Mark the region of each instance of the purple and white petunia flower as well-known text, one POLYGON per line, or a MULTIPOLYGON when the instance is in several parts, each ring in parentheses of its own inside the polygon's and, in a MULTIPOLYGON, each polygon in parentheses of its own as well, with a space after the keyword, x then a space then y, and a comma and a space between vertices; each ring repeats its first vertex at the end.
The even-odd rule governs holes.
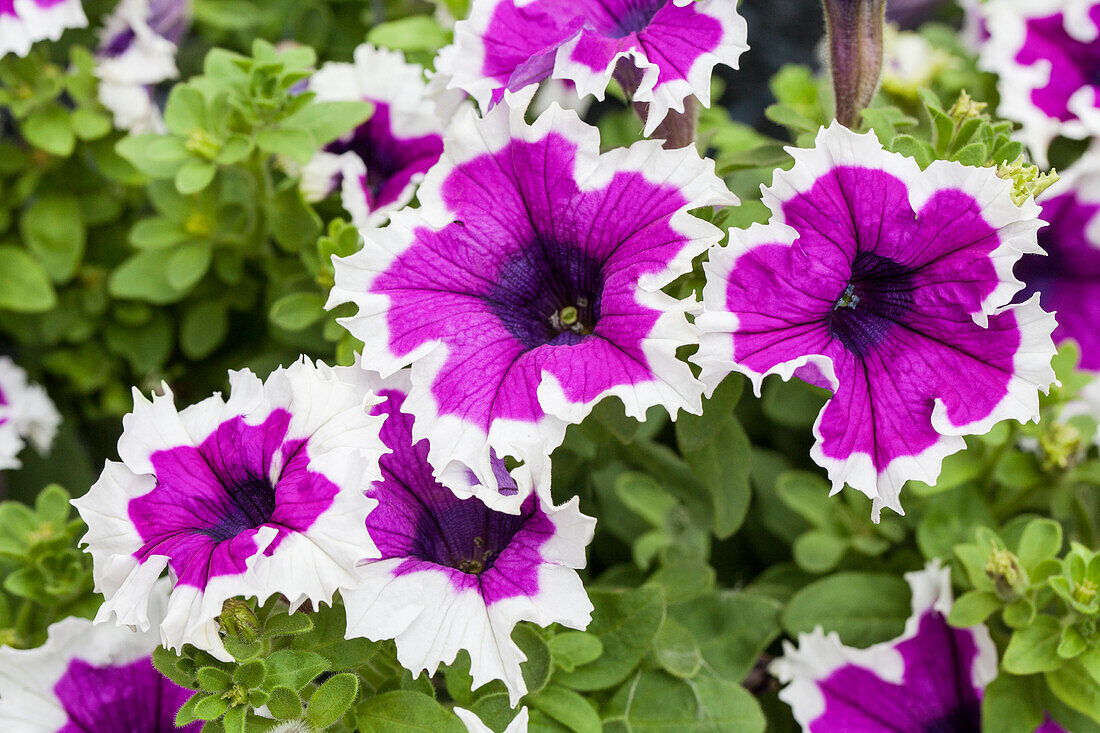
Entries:
POLYGON ((981 17, 988 35, 981 45, 980 64, 983 69, 999 75, 998 87, 1000 98, 999 115, 1023 124, 1018 137, 1028 145, 1035 160, 1045 166, 1048 145, 1058 135, 1080 140, 1100 133, 1100 0, 991 0, 981 8, 981 17))
MULTIPOLYGON (((198 733, 202 726, 201 720, 178 729, 174 723, 177 711, 194 693, 170 681, 152 666, 151 654, 158 645, 156 632, 126 629, 107 624, 94 625, 87 619, 71 617, 49 626, 47 642, 39 648, 23 650, 0 646, 0 730, 16 733, 120 733, 126 731, 145 733, 198 733)), ((151 615, 158 620, 164 616, 168 588, 163 581, 154 591, 151 603, 151 615)))
POLYGON ((280 368, 263 381, 249 371, 230 372, 231 395, 226 401, 219 394, 177 412, 170 390, 148 401, 135 391, 135 411, 125 417, 118 450, 123 462, 108 462, 99 480, 84 497, 74 501, 89 530, 83 541, 92 557, 96 589, 106 597, 96 620, 149 628, 148 596, 156 580, 167 566, 174 585, 160 635, 166 645, 178 650, 187 642, 229 661, 215 622, 226 599, 241 596, 263 599, 280 593, 293 604, 330 602, 334 591, 358 584, 357 562, 377 554, 363 524, 374 503, 363 492, 379 474, 378 458, 384 450, 378 435, 382 418, 368 414, 377 399, 349 378, 351 369, 332 368, 303 359, 287 368, 280 368))
POLYGON ((825 635, 821 627, 799 637, 798 647, 784 641, 784 655, 773 662, 770 669, 786 686, 778 696, 790 706, 798 723, 809 733, 850 733, 856 731, 889 731, 899 733, 924 733, 928 731, 981 731, 981 700, 984 689, 997 675, 997 651, 984 624, 962 630, 947 625, 946 618, 952 605, 950 570, 933 561, 922 571, 905 574, 912 591, 912 612, 901 637, 862 650, 843 645, 835 631, 825 635))
POLYGON ((567 424, 581 421, 597 401, 614 394, 623 400, 627 413, 640 419, 652 405, 700 411, 702 387, 676 355, 677 347, 697 342, 685 313, 692 304, 667 297, 660 289, 691 269, 692 260, 721 238, 720 230, 688 213, 691 208, 736 202, 715 173, 713 161, 704 161, 692 149, 662 150, 657 141, 644 141, 600 155, 598 131, 554 105, 529 127, 520 108, 505 102, 479 120, 470 109, 457 121, 442 158, 419 189, 420 209, 398 212, 387 228, 365 232, 367 243, 361 252, 337 261, 329 308, 346 301, 358 304, 359 314, 340 320, 364 344, 364 362, 385 375, 412 363, 413 384, 408 408, 416 417, 416 435, 431 442, 430 462, 442 470, 452 461, 471 468, 486 486, 496 486, 493 454, 535 462, 561 443, 567 424))
POLYGON ((113 113, 116 128, 137 133, 165 131, 160 110, 154 98, 154 85, 177 77, 176 55, 177 47, 189 28, 191 20, 191 0, 121 0, 100 30, 100 42, 97 54, 95 73, 99 80, 98 96, 100 101, 113 113))
POLYGON ((87 26, 87 20, 80 0, 0 0, 0 57, 12 52, 19 56, 26 56, 35 42, 43 40, 58 40, 66 29, 87 26))
MULTIPOLYGON (((341 592, 347 614, 347 638, 395 639, 399 662, 415 674, 424 669, 433 675, 440 663, 451 663, 460 649, 469 651, 474 688, 498 678, 507 686, 513 707, 526 690, 519 664, 526 658, 510 637, 518 621, 531 621, 544 626, 555 623, 582 630, 588 625, 593 609, 576 569, 586 566, 585 549, 593 537, 595 520, 579 512, 577 496, 562 506, 554 506, 542 490, 527 495, 516 514, 493 510, 476 496, 461 497, 436 480, 428 460, 428 444, 413 434, 413 417, 405 409, 411 384, 407 372, 400 372, 381 382, 364 370, 360 376, 386 400, 372 410, 385 419, 380 436, 390 452, 381 459, 382 478, 372 484, 367 495, 379 504, 366 519, 366 527, 381 556, 363 563, 363 582, 357 589, 341 592)), ((548 469, 540 480, 549 481, 548 469)))
POLYGON ((443 150, 443 133, 453 111, 453 105, 439 104, 428 91, 422 67, 406 61, 402 53, 363 44, 355 50, 354 63, 327 63, 311 77, 308 88, 322 101, 366 101, 373 104, 374 112, 370 119, 343 137, 325 146, 303 170, 301 186, 310 200, 321 200, 340 187, 343 204, 356 226, 363 228, 377 226, 385 222, 390 214, 409 203, 424 175, 438 161, 443 150))
POLYGON ((21 467, 17 456, 28 440, 41 455, 48 453, 61 421, 61 416, 43 387, 29 382, 25 371, 14 363, 9 357, 0 356, 0 470, 21 467))
MULTIPOLYGON (((466 727, 468 733, 494 733, 474 712, 456 706, 453 710, 466 727)), ((527 708, 523 706, 502 733, 528 733, 529 712, 527 708)))
POLYGON ((502 98, 504 91, 516 91, 550 77, 572 81, 581 97, 592 94, 600 100, 616 71, 633 87, 633 101, 649 104, 644 133, 650 136, 670 111, 685 112, 685 100, 693 94, 705 106, 709 106, 713 66, 723 63, 737 69, 739 56, 747 49, 745 20, 738 14, 735 0, 526 0, 474 0, 468 19, 456 23, 454 52, 442 54, 437 65, 452 78, 451 87, 464 89, 486 110, 502 98))
POLYGON ((732 231, 729 246, 713 249, 705 269, 704 313, 696 322, 703 334, 696 360, 710 391, 733 369, 749 376, 758 392, 765 376, 796 377, 834 392, 815 422, 812 458, 827 469, 836 493, 847 483, 872 498, 875 518, 884 505, 900 513, 899 491, 909 478, 935 484, 943 458, 964 448, 963 435, 985 433, 1001 420, 1038 420, 1038 392, 1053 383, 1053 317, 1039 308, 1037 296, 1023 304, 1007 305, 1021 286, 1011 272, 1022 253, 1037 253, 1038 206, 1030 201, 1019 207, 1010 199, 1010 185, 991 170, 937 160, 922 172, 913 159, 885 151, 872 133, 857 135, 836 123, 818 134, 815 149, 791 149, 796 165, 788 172, 777 171, 772 186, 763 190, 763 201, 774 213, 770 224, 732 231))
POLYGON ((1080 347, 1082 368, 1100 373, 1100 333, 1097 328, 1100 318, 1100 149, 1094 148, 1062 175, 1057 183, 1041 195, 1042 217, 1049 225, 1039 232, 1038 239, 1047 256, 1025 255, 1016 268, 1016 273, 1025 284, 1024 294, 1029 297, 1038 291, 1043 308, 1054 312, 1058 325, 1054 333, 1055 342, 1074 339, 1080 347))

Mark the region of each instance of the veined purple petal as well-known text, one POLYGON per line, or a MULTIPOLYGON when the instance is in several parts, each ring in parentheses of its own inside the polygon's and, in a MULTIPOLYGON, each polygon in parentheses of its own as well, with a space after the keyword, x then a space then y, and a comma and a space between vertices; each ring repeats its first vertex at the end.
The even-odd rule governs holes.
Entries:
POLYGON ((70 720, 58 733, 114 733, 120 731, 140 731, 144 733, 197 733, 202 727, 201 720, 176 729, 175 718, 179 709, 193 694, 192 690, 180 687, 163 676, 153 665, 149 656, 127 664, 95 666, 78 659, 72 661, 53 689, 70 720))
POLYGON ((835 392, 815 424, 814 460, 827 468, 836 489, 847 483, 873 498, 875 517, 884 505, 900 512, 898 492, 908 478, 934 483, 943 457, 964 447, 960 435, 985 432, 999 419, 1037 419, 1038 393, 1052 382, 1051 318, 1034 304, 1007 306, 1021 284, 1012 277, 1012 267, 1024 251, 1036 252, 1037 207, 1018 208, 1008 199, 1007 184, 989 171, 937 163, 922 172, 911 160, 884 152, 875 139, 834 126, 820 133, 816 149, 795 152, 797 163, 790 173, 779 173, 763 199, 775 213, 771 225, 731 233, 731 245, 711 252, 704 295, 705 313, 697 321, 704 333, 698 359, 711 390, 731 369, 748 373, 758 387, 765 374, 804 375, 835 392))

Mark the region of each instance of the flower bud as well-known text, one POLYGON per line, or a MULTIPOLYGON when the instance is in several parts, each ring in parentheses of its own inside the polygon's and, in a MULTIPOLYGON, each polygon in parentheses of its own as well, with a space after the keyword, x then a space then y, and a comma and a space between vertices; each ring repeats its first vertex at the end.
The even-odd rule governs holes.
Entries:
POLYGON ((259 622, 254 612, 245 600, 238 598, 231 598, 224 601, 219 620, 220 626, 225 633, 243 642, 251 642, 257 638, 259 630, 259 622))
POLYGON ((824 0, 831 68, 836 99, 836 118, 842 124, 850 128, 858 126, 860 111, 868 106, 873 98, 879 82, 882 68, 885 0, 824 0))
POLYGON ((1019 559, 1011 552, 1005 549, 994 549, 990 555, 985 570, 986 574, 994 584, 998 596, 1007 602, 1013 601, 1026 590, 1029 581, 1026 572, 1020 564, 1019 559))

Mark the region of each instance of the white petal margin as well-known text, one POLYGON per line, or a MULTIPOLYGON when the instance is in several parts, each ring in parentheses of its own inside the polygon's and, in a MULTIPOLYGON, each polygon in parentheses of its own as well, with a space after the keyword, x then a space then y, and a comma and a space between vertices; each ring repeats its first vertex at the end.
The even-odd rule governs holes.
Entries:
MULTIPOLYGON (((150 631, 139 631, 106 624, 95 624, 87 619, 71 617, 50 625, 46 643, 37 649, 19 650, 0 645, 0 730, 16 733, 53 733, 69 723, 69 717, 53 689, 74 659, 99 667, 125 665, 150 655, 158 645, 157 633, 150 631)), ((159 621, 164 616, 168 593, 167 580, 160 582, 153 591, 150 603, 151 615, 159 621)))
MULTIPOLYGON (((469 710, 456 706, 453 711, 466 727, 468 733, 494 733, 476 714, 469 710)), ((527 708, 523 707, 502 733, 528 733, 529 712, 527 708)))
POLYGON ((98 95, 100 102, 111 111, 117 128, 138 133, 162 132, 166 130, 161 114, 147 87, 179 76, 176 64, 177 47, 174 43, 156 33, 148 24, 150 9, 149 0, 122 0, 105 22, 99 33, 101 44, 106 44, 113 38, 128 32, 133 32, 133 40, 125 52, 115 57, 99 56, 96 60, 95 74, 100 81, 98 95))
POLYGON ((1034 160, 1042 167, 1048 166, 1047 151, 1050 144, 1058 135, 1080 140, 1100 133, 1100 113, 1095 108, 1094 92, 1089 87, 1082 87, 1068 100, 1068 109, 1079 117, 1065 122, 1051 117, 1033 103, 1031 93, 1049 84, 1052 71, 1051 64, 1044 60, 1026 66, 1015 60, 1026 41, 1028 19, 1047 17, 1059 13, 1064 14, 1064 27, 1068 36, 1080 42, 1095 42, 1100 32, 1088 15, 1093 0, 990 0, 981 7, 979 16, 990 36, 981 43, 979 65, 983 70, 998 74, 999 115, 1020 122, 1023 128, 1016 133, 1017 139, 1026 144, 1034 160))
MULTIPOLYGON (((779 697, 791 707, 795 718, 804 730, 809 730, 811 723, 825 712, 826 702, 818 684, 840 668, 851 665, 866 669, 885 681, 901 684, 906 666, 897 645, 917 635, 921 619, 926 612, 934 610, 947 617, 953 603, 951 588, 950 569, 942 566, 939 560, 933 560, 921 571, 906 573, 905 578, 912 590, 912 612, 900 637, 863 649, 854 648, 843 645, 836 631, 826 634, 819 625, 810 633, 800 633, 797 648, 787 640, 783 642, 784 654, 771 663, 769 669, 786 687, 779 692, 779 697)), ((978 651, 971 668, 971 682, 976 689, 984 689, 996 676, 998 670, 997 651, 986 626, 979 625, 969 628, 978 651)))
MULTIPOLYGON (((434 95, 430 93, 423 68, 406 60, 403 52, 378 48, 365 42, 354 50, 354 63, 332 62, 323 65, 310 79, 308 88, 317 95, 319 101, 368 101, 386 103, 389 108, 391 130, 395 137, 413 138, 434 134, 442 135, 458 105, 438 104, 434 95)), ((311 201, 323 199, 333 191, 336 175, 343 173, 345 184, 342 191, 343 204, 358 228, 379 226, 387 221, 390 213, 403 207, 412 200, 421 177, 415 176, 396 201, 382 208, 370 210, 359 185, 350 186, 349 176, 366 174, 366 163, 353 153, 338 156, 322 151, 302 170, 303 191, 311 201)))
POLYGON ((738 200, 714 173, 714 161, 701 158, 691 147, 665 151, 658 141, 644 141, 600 155, 598 130, 583 123, 575 112, 553 105, 529 126, 523 118, 534 87, 525 95, 510 95, 481 119, 470 108, 458 116, 445 140, 443 158, 427 175, 419 190, 420 208, 396 212, 387 228, 362 231, 366 243, 361 251, 345 258, 334 258, 335 283, 325 308, 349 302, 357 305, 358 314, 337 320, 363 343, 363 362, 386 377, 411 363, 413 387, 405 406, 415 416, 414 438, 430 440, 429 460, 439 473, 454 461, 473 470, 481 484, 494 490, 500 487, 493 473, 490 452, 527 462, 543 460, 563 441, 567 425, 581 421, 601 399, 613 395, 621 398, 628 414, 642 421, 649 406, 663 405, 674 417, 681 408, 698 415, 701 410, 701 386, 675 354, 677 346, 697 343, 697 334, 685 315, 696 303, 674 300, 659 289, 691 270, 692 260, 722 239, 721 230, 687 213, 694 208, 737 204, 738 200), (427 342, 403 356, 389 350, 388 296, 369 292, 375 280, 416 242, 415 229, 442 229, 456 219, 441 198, 442 183, 461 165, 478 157, 499 152, 513 140, 539 141, 551 134, 560 135, 577 145, 574 179, 582 192, 604 188, 618 172, 638 172, 650 183, 677 187, 688 203, 671 217, 670 227, 685 238, 685 246, 663 271, 641 278, 636 289, 637 302, 662 312, 642 347, 655 378, 642 384, 613 386, 589 402, 570 402, 556 379, 545 372, 536 394, 546 416, 537 422, 496 419, 486 432, 456 416, 439 414, 431 388, 447 358, 447 347, 439 341, 427 342))
POLYGON ((441 664, 451 664, 461 649, 469 651, 474 689, 496 678, 505 682, 513 708, 527 691, 520 666, 526 657, 510 637, 517 622, 528 621, 545 627, 555 622, 581 631, 589 625, 593 608, 576 569, 586 566, 585 549, 594 536, 595 519, 580 513, 578 496, 556 507, 539 495, 539 506, 555 527, 554 535, 539 548, 538 591, 534 596, 521 595, 487 604, 478 587, 456 590, 446 569, 425 569, 399 575, 394 571, 406 561, 404 557, 365 562, 363 582, 357 590, 341 592, 347 616, 346 638, 364 637, 375 641, 394 639, 400 664, 415 674, 423 670, 433 675, 441 664))
MULTIPOLYGON (((714 65, 725 64, 735 69, 739 68, 739 58, 747 49, 747 23, 729 0, 675 0, 678 7, 693 4, 695 12, 712 18, 721 25, 721 42, 713 51, 701 53, 683 75, 687 78, 658 83, 659 65, 640 45, 617 54, 604 69, 595 70, 570 58, 581 37, 580 31, 556 50, 551 78, 573 82, 577 98, 582 99, 590 95, 602 101, 616 66, 622 59, 633 63, 642 76, 633 100, 650 104, 643 135, 650 136, 671 110, 683 113, 685 99, 692 94, 706 107, 710 106, 711 81, 714 65)), ((460 88, 472 96, 483 111, 490 109, 492 97, 500 82, 484 75, 485 51, 483 39, 489 32, 490 23, 501 0, 477 0, 471 9, 468 18, 456 23, 454 48, 442 54, 437 64, 442 72, 450 75, 449 88, 460 88)), ((516 6, 529 4, 516 0, 516 6)))
MULTIPOLYGON (((107 461, 102 476, 83 498, 72 501, 89 527, 82 541, 93 558, 95 589, 106 597, 96 617, 97 623, 115 618, 116 624, 150 629, 147 601, 154 584, 169 562, 166 556, 152 556, 140 564, 133 555, 144 545, 127 512, 131 500, 151 492, 157 485, 151 455, 180 446, 198 446, 223 423, 241 415, 249 425, 262 423, 274 410, 284 409, 291 414, 286 441, 309 438, 310 470, 323 474, 340 489, 331 506, 315 520, 307 531, 288 534, 270 557, 262 553, 278 534, 274 527, 265 527, 256 534, 257 549, 242 574, 214 577, 201 590, 192 586, 175 586, 161 628, 161 642, 178 651, 188 642, 230 662, 218 634, 217 617, 226 598, 255 596, 261 603, 276 593, 295 603, 330 603, 335 590, 355 587, 359 582, 358 561, 378 555, 363 522, 376 503, 363 493, 381 474, 377 460, 388 451, 378 438, 383 418, 369 415, 369 409, 380 401, 348 378, 349 368, 332 368, 303 358, 289 367, 277 369, 265 383, 249 371, 230 372, 231 395, 227 401, 218 394, 177 412, 170 389, 148 401, 135 390, 135 410, 124 418, 118 453, 124 462, 107 461)), ((277 456, 271 471, 273 478, 281 471, 277 456)))
POLYGON ((0 389, 7 403, 0 406, 0 419, 7 419, 0 429, 0 468, 18 468, 21 464, 14 456, 22 449, 24 440, 29 442, 41 454, 48 454, 61 422, 61 415, 43 387, 28 381, 27 374, 8 357, 0 357, 0 389), (13 447, 9 459, 5 462, 5 457, 13 447))
POLYGON ((821 443, 820 414, 813 428, 815 442, 810 452, 815 462, 827 469, 834 495, 847 483, 873 500, 872 516, 877 520, 884 505, 903 515, 899 494, 904 484, 911 479, 935 485, 944 458, 966 447, 961 436, 986 433, 998 422, 1011 418, 1021 423, 1039 420, 1039 390, 1046 394, 1056 381, 1050 361, 1056 351, 1051 335, 1056 326, 1055 317, 1039 308, 1037 296, 1022 304, 1006 305, 1023 286, 1012 271, 1022 254, 1043 254, 1035 233, 1045 224, 1038 217, 1042 211, 1031 198, 1019 207, 1011 201, 1009 182, 997 177, 992 169, 976 168, 938 160, 922 172, 913 159, 884 150, 873 133, 857 134, 836 123, 818 133, 814 149, 786 148, 796 162, 789 171, 776 171, 772 186, 762 188, 762 200, 773 213, 769 224, 755 224, 746 230, 731 230, 727 246, 713 248, 704 269, 703 312, 694 322, 700 331, 700 350, 691 360, 702 368, 700 376, 708 396, 732 370, 748 376, 758 397, 765 377, 774 374, 787 381, 803 366, 813 365, 820 371, 832 392, 839 388, 833 363, 827 356, 807 355, 780 364, 761 374, 735 361, 733 337, 738 328, 738 317, 727 310, 726 288, 740 258, 758 246, 777 243, 793 244, 799 233, 785 222, 782 204, 811 189, 819 178, 839 166, 865 167, 884 171, 905 183, 913 210, 919 212, 938 190, 956 189, 976 199, 984 221, 998 232, 1001 242, 989 256, 1000 282, 971 315, 975 323, 985 328, 989 316, 1007 311, 1015 312, 1023 340, 1014 357, 1014 371, 1004 398, 985 418, 968 424, 952 425, 939 398, 932 414, 932 425, 942 438, 920 454, 896 458, 879 474, 868 454, 854 453, 843 459, 825 457, 821 443))
POLYGON ((4 14, 0 15, 0 57, 9 53, 14 53, 18 56, 26 56, 35 42, 43 40, 57 41, 66 29, 85 27, 88 23, 80 0, 65 0, 49 8, 42 8, 33 0, 13 0, 14 15, 4 14))

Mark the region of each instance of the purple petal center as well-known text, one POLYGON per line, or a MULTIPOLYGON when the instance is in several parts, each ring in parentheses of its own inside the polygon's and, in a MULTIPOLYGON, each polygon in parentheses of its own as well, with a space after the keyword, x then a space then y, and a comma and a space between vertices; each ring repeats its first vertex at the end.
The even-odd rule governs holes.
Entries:
POLYGON ((593 332, 600 315, 603 276, 601 263, 576 247, 556 242, 538 241, 515 255, 498 273, 495 285, 484 297, 491 310, 499 319, 509 333, 530 350, 547 344, 568 345, 579 343, 584 336, 593 332))
POLYGON ((620 38, 642 31, 647 27, 661 8, 666 4, 666 0, 618 0, 618 2, 611 2, 607 5, 615 10, 606 14, 596 12, 592 14, 592 19, 600 31, 609 37, 620 38))
POLYGON ((851 278, 827 318, 830 331, 850 352, 863 355, 871 347, 883 341, 894 324, 903 323, 913 305, 913 276, 908 268, 890 259, 868 251, 860 251, 853 261, 851 278))
POLYGON ((176 713, 193 692, 175 684, 161 675, 153 666, 150 657, 124 665, 97 667, 75 658, 53 688, 70 721, 57 733, 118 733, 125 731, 148 733, 173 733, 177 731, 196 733, 202 726, 201 722, 192 723, 178 730, 174 724, 176 713))

